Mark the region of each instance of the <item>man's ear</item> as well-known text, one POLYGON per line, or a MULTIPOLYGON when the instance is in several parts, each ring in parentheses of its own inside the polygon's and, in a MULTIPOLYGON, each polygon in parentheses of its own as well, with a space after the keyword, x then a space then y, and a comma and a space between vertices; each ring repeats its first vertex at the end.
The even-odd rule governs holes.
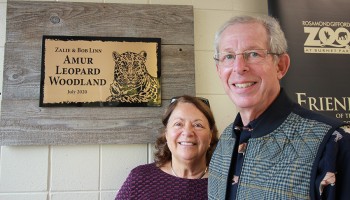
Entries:
POLYGON ((278 78, 280 80, 284 77, 288 70, 290 65, 290 58, 288 54, 286 53, 283 54, 279 56, 279 60, 277 64, 277 68, 278 78))
POLYGON ((218 64, 215 63, 217 73, 218 73, 220 79, 221 77, 221 72, 219 66, 218 68, 218 64))

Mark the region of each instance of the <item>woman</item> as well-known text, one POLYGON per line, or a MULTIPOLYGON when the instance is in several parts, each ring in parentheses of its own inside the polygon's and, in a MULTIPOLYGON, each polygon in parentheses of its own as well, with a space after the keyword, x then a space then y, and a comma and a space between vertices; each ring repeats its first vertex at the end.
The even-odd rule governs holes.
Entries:
POLYGON ((184 95, 184 96, 173 98, 164 115, 162 121, 164 126, 159 137, 157 139, 155 146, 156 150, 154 163, 139 166, 133 169, 116 196, 116 200, 127 199, 207 199, 208 170, 207 170, 210 159, 218 140, 218 133, 213 114, 211 112, 208 100, 203 98, 184 95))

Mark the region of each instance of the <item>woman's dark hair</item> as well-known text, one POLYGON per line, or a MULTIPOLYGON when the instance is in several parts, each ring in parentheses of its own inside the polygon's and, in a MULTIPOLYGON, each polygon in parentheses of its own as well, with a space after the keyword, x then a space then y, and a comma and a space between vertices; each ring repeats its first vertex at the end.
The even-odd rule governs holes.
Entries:
POLYGON ((169 119, 172 113, 179 103, 190 103, 192 104, 205 115, 209 123, 210 129, 212 134, 210 146, 206 154, 206 163, 208 167, 212 155, 215 149, 216 145, 218 141, 218 132, 215 121, 214 116, 209 106, 208 101, 204 101, 203 98, 195 97, 187 95, 184 95, 172 100, 172 101, 165 112, 162 119, 163 126, 157 139, 155 145, 155 162, 158 167, 162 166, 166 163, 171 160, 172 156, 171 157, 171 152, 168 147, 165 135, 166 128, 169 119))

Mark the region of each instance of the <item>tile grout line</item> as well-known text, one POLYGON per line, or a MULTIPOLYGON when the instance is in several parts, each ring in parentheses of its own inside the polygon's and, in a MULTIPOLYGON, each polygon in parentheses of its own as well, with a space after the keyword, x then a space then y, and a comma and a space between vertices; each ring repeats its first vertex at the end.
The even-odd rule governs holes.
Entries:
POLYGON ((51 189, 52 173, 52 168, 51 170, 52 162, 52 148, 51 150, 52 146, 50 144, 48 147, 48 170, 47 174, 48 172, 47 183, 47 199, 50 200, 51 200, 51 189))
POLYGON ((99 148, 99 170, 98 168, 99 172, 99 177, 98 192, 99 190, 98 200, 101 200, 102 198, 102 194, 101 190, 102 186, 101 187, 102 183, 102 166, 101 168, 102 164, 102 146, 100 143, 99 148))

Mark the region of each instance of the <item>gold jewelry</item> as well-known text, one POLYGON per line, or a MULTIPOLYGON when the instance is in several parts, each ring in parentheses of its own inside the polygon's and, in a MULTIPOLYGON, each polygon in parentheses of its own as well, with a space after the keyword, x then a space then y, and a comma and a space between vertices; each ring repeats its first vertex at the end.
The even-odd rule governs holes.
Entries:
MULTIPOLYGON (((206 168, 202 174, 198 179, 202 179, 206 173, 208 168, 206 166, 206 168)), ((171 170, 172 172, 175 177, 180 177, 178 176, 177 175, 173 169, 172 164, 172 160, 171 163, 171 170)))

